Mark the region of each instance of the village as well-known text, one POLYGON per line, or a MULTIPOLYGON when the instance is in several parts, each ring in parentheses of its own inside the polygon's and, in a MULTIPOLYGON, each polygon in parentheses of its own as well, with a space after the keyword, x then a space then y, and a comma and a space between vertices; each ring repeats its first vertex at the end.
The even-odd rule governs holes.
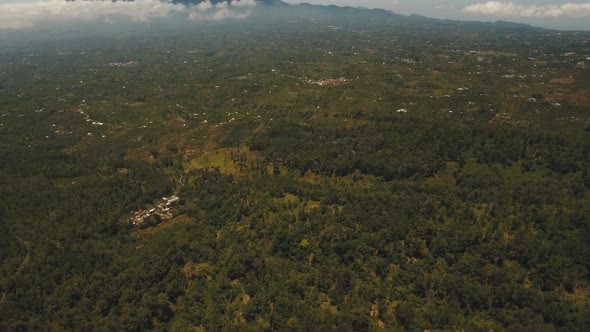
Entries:
POLYGON ((135 227, 143 224, 147 219, 153 216, 157 217, 161 220, 167 220, 172 218, 173 216, 172 210, 174 206, 178 204, 180 197, 173 195, 169 197, 162 197, 161 200, 156 200, 153 204, 146 207, 142 209, 132 212, 132 217, 129 219, 135 227))
POLYGON ((339 86, 349 81, 350 80, 344 77, 340 77, 338 78, 332 79, 332 78, 317 80, 307 79, 306 83, 311 85, 328 86, 339 86))

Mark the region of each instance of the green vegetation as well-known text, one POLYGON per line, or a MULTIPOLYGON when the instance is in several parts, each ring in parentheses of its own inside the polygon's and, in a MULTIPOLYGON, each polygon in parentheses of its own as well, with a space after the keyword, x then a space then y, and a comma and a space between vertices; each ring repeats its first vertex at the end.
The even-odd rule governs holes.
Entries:
POLYGON ((590 52, 587 33, 467 26, 439 23, 408 25, 319 15, 311 21, 295 12, 290 19, 278 20, 271 30, 263 23, 199 26, 199 31, 164 32, 140 39, 103 41, 104 48, 73 40, 52 46, 5 51, 0 56, 0 331, 50 330, 171 331, 209 330, 500 331, 590 331, 590 129, 590 69, 576 67, 590 52), (132 227, 126 215, 172 193, 182 197, 174 218, 146 227, 132 227), (318 81, 342 78, 341 83, 320 85, 318 81))

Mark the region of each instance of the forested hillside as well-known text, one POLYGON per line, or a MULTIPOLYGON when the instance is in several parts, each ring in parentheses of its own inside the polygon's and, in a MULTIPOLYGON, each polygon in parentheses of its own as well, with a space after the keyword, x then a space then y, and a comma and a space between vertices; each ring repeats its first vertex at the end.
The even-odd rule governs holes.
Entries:
POLYGON ((298 12, 273 21, 272 29, 258 17, 235 24, 205 24, 176 31, 154 31, 129 39, 75 40, 0 52, 0 331, 216 331, 220 330, 273 331, 590 331, 590 68, 581 64, 590 53, 587 33, 482 26, 468 30, 439 22, 416 24, 320 16, 306 19, 298 12), (177 204, 165 204, 173 194, 180 198, 177 204), (151 210, 170 211, 170 218, 151 210))

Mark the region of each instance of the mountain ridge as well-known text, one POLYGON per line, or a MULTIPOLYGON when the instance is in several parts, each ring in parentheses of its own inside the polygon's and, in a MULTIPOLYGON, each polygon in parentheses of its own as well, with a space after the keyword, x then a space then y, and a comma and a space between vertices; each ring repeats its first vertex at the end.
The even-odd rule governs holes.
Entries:
MULTIPOLYGON (((256 5, 264 7, 280 7, 292 9, 305 9, 317 11, 323 14, 346 15, 356 15, 360 14, 367 15, 374 15, 375 18, 384 19, 397 19, 404 23, 439 24, 449 24, 461 26, 476 26, 505 29, 518 29, 551 30, 527 24, 500 20, 494 22, 444 19, 433 18, 414 13, 409 15, 401 14, 393 11, 380 8, 372 8, 347 6, 327 5, 312 4, 305 2, 294 4, 287 3, 281 0, 255 0, 256 5)), ((206 1, 215 4, 233 2, 226 0, 159 0, 164 3, 181 4, 187 6, 194 6, 206 1)), ((83 1, 106 1, 104 0, 64 0, 68 2, 83 1)), ((115 2, 133 2, 136 0, 107 0, 115 2)), ((241 0, 233 0, 238 2, 241 0)))

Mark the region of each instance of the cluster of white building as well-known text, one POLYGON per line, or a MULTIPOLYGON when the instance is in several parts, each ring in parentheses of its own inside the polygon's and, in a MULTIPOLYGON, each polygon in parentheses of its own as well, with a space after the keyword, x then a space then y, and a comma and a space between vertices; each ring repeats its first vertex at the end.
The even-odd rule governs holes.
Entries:
POLYGON ((148 218, 152 216, 158 216, 162 220, 166 220, 174 217, 171 210, 174 205, 178 204, 180 197, 173 195, 169 197, 162 197, 162 201, 154 206, 150 206, 140 210, 133 212, 133 215, 130 220, 135 226, 142 224, 148 218))

